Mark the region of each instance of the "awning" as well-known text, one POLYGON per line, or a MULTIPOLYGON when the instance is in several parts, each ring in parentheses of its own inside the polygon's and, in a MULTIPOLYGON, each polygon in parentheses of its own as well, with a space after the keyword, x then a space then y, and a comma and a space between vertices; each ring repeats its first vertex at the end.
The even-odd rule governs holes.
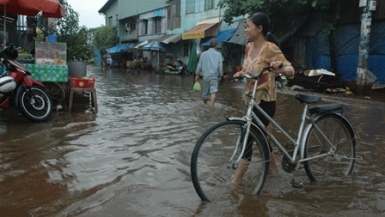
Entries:
POLYGON ((163 8, 155 10, 153 12, 153 17, 162 17, 163 15, 163 8))
POLYGON ((174 36, 174 34, 169 34, 171 35, 164 35, 156 39, 155 40, 155 41, 164 43, 164 40, 166 40, 174 36))
POLYGON ((182 38, 182 35, 181 34, 177 34, 175 35, 174 35, 171 37, 164 40, 163 41, 164 44, 175 43, 179 42, 182 38))
MULTIPOLYGON (((226 42, 227 41, 233 36, 237 29, 238 28, 234 28, 234 29, 225 30, 218 33, 219 34, 215 36, 215 40, 216 40, 219 46, 221 46, 222 42, 226 42)), ((205 42, 200 45, 205 46, 209 46, 210 42, 208 41, 205 42)))
POLYGON ((136 51, 136 48, 135 47, 143 42, 139 41, 136 41, 138 42, 131 43, 129 47, 128 48, 127 52, 131 53, 136 51))
POLYGON ((134 47, 135 49, 139 49, 143 47, 144 46, 149 43, 149 40, 146 40, 142 42, 134 47))
POLYGON ((246 45, 248 43, 248 39, 246 39, 244 29, 245 31, 245 23, 246 19, 243 19, 239 21, 238 26, 234 34, 233 35, 227 42, 232 43, 243 45, 246 45))
POLYGON ((203 38, 217 35, 218 31, 217 27, 220 20, 220 18, 211 18, 213 19, 202 20, 204 21, 199 21, 195 27, 194 27, 182 34, 182 39, 185 40, 192 39, 203 38))
MULTIPOLYGON (((276 37, 277 41, 279 44, 283 42, 298 31, 298 30, 303 24, 306 20, 307 18, 308 17, 301 14, 297 14, 299 15, 293 15, 289 17, 285 17, 285 19, 283 20, 271 20, 272 23, 274 21, 275 25, 273 25, 273 29, 270 30, 275 37, 276 37)), ((244 26, 245 24, 245 19, 241 19, 243 20, 240 20, 236 31, 231 39, 226 42, 233 43, 243 45, 247 45, 248 41, 245 36, 244 26)))
POLYGON ((110 48, 107 48, 106 51, 111 54, 122 52, 124 52, 128 51, 128 48, 129 50, 131 45, 132 47, 132 43, 125 43, 121 44, 118 44, 110 48))

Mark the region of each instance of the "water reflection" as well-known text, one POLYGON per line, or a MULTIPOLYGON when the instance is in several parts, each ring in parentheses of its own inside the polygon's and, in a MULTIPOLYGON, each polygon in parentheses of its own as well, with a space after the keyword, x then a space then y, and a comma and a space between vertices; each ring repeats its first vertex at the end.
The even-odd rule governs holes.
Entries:
MULTIPOLYGON (((229 200, 210 204, 202 203, 194 191, 190 177, 190 157, 193 146, 204 129, 228 116, 241 116, 246 109, 240 98, 244 88, 238 84, 220 83, 218 100, 214 109, 202 104, 199 93, 192 92, 194 77, 156 74, 151 72, 131 73, 125 70, 93 68, 91 72, 95 73, 99 110, 97 114, 86 113, 83 107, 77 107, 72 113, 56 111, 50 121, 45 123, 31 123, 15 111, 8 110, 0 114, 0 216, 123 216, 165 216, 300 216, 304 215, 321 216, 372 216, 385 211, 384 201, 384 144, 385 139, 381 129, 385 121, 385 115, 381 103, 329 96, 324 99, 328 101, 342 101, 346 105, 345 114, 353 125, 357 134, 357 155, 364 157, 363 161, 358 162, 352 176, 334 183, 309 184, 304 173, 305 188, 301 189, 292 189, 289 184, 291 176, 281 171, 275 175, 269 175, 261 197, 233 195, 229 200)), ((293 92, 279 95, 276 120, 295 137, 302 105, 293 98, 293 92)), ((278 139, 284 138, 274 131, 278 139)))

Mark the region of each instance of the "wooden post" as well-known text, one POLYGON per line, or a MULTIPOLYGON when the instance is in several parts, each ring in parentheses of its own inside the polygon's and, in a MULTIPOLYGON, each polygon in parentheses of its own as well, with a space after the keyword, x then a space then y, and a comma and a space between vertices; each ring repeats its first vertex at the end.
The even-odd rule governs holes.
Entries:
POLYGON ((376 0, 360 0, 359 5, 362 9, 361 24, 361 28, 359 48, 358 62, 356 82, 358 94, 363 94, 364 87, 367 85, 367 71, 369 52, 369 44, 370 34, 372 19, 372 11, 375 11, 376 7, 376 0))

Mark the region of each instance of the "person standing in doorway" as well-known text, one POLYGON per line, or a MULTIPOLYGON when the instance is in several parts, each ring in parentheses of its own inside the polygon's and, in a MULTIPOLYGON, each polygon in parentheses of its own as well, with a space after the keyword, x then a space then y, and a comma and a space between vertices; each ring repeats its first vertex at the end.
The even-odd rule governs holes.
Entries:
POLYGON ((203 52, 200 56, 198 65, 195 73, 196 75, 195 81, 199 81, 201 71, 203 77, 202 100, 206 105, 209 100, 212 107, 216 101, 216 97, 218 90, 218 84, 221 79, 223 75, 223 65, 222 60, 223 62, 222 54, 217 51, 217 43, 215 39, 210 39, 210 48, 206 51, 203 52))

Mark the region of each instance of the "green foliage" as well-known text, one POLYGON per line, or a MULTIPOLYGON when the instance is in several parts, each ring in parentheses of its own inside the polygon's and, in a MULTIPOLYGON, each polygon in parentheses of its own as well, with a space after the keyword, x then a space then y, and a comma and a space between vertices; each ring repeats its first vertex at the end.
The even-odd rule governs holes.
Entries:
POLYGON ((115 45, 118 40, 117 32, 116 27, 110 27, 104 26, 96 29, 94 32, 93 42, 97 48, 102 52, 100 53, 105 53, 106 48, 113 47, 111 46, 115 45))
POLYGON ((57 35, 59 42, 67 42, 67 61, 76 60, 88 60, 94 57, 93 46, 89 43, 89 39, 91 32, 86 26, 79 27, 79 14, 67 3, 63 3, 66 7, 66 16, 57 20, 56 26, 52 25, 48 26, 48 33, 57 35))
POLYGON ((233 18, 236 17, 261 11, 268 13, 271 17, 278 16, 282 16, 289 11, 290 12, 297 10, 299 8, 306 8, 306 10, 314 9, 315 10, 322 10, 330 8, 330 0, 221 0, 218 5, 221 7, 226 7, 224 15, 224 21, 228 23, 232 23, 233 18))

